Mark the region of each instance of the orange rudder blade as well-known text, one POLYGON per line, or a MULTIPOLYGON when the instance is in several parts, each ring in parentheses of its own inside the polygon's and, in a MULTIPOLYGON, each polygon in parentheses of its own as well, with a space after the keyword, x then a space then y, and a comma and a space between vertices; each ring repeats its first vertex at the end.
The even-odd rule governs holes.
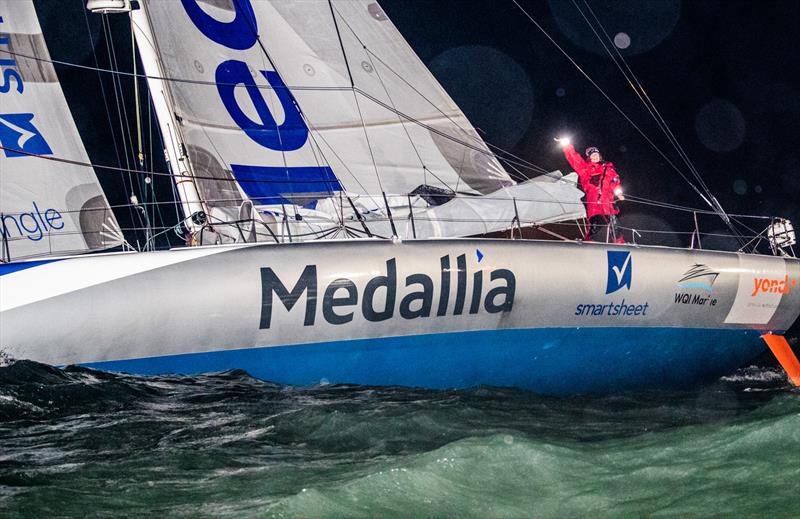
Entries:
POLYGON ((784 336, 769 334, 764 334, 762 337, 780 364, 786 372, 793 385, 800 387, 800 363, 791 348, 784 336))

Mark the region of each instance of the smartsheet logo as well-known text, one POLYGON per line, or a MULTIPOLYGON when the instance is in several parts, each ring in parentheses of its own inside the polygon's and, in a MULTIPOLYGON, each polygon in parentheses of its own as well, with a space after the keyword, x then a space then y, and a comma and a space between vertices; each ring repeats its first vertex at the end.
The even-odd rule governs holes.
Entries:
POLYGON ((32 113, 24 113, 20 114, 0 114, 0 142, 6 157, 10 158, 27 156, 28 154, 43 155, 52 155, 52 149, 34 124, 32 113))
MULTIPOLYGON (((646 317, 649 306, 649 302, 629 302, 624 298, 619 301, 610 300, 606 297, 602 300, 578 304, 575 309, 574 315, 580 317, 631 318, 637 318, 646 317)), ((607 251, 607 274, 606 295, 614 293, 625 287, 630 291, 632 280, 632 259, 630 251, 607 251)))
POLYGON ((606 294, 614 293, 624 287, 631 289, 632 275, 632 266, 631 253, 628 251, 607 251, 608 263, 608 272, 606 294))

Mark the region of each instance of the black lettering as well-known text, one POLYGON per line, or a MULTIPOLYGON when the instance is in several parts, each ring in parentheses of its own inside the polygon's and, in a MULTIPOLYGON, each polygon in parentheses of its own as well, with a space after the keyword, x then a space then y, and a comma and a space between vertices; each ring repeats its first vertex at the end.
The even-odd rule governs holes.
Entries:
POLYGON ((437 316, 442 316, 446 315, 447 309, 449 303, 450 283, 450 258, 449 255, 440 258, 441 274, 441 287, 439 303, 438 302, 437 316))
POLYGON ((462 254, 457 257, 457 290, 454 310, 453 315, 461 315, 463 312, 466 296, 466 256, 462 254))
POLYGON ((433 295, 433 282, 427 275, 421 274, 415 274, 406 277, 406 287, 415 284, 419 284, 423 287, 422 291, 414 292, 410 293, 403 298, 400 304, 400 315, 406 319, 411 319, 419 317, 430 317, 433 295), (419 310, 411 310, 411 304, 418 300, 421 302, 419 310))
POLYGON ((362 303, 362 311, 365 318, 369 321, 376 322, 386 320, 393 316, 396 296, 396 260, 393 258, 386 262, 387 270, 387 275, 375 277, 368 282, 365 288, 362 303), (382 287, 386 287, 386 293, 385 308, 379 312, 374 309, 373 299, 377 290, 382 287))
POLYGON ((262 301, 260 324, 261 329, 270 329, 273 303, 273 292, 277 295, 287 310, 290 311, 298 301, 303 292, 307 291, 304 326, 314 325, 317 296, 317 273, 315 265, 307 265, 291 292, 289 292, 270 267, 261 269, 262 301))
POLYGON ((337 314, 334 309, 340 306, 350 306, 358 304, 358 294, 357 289, 352 280, 345 278, 339 278, 334 281, 327 287, 324 295, 322 307, 325 320, 330 323, 335 325, 349 323, 353 318, 353 311, 343 315, 337 314), (347 295, 343 297, 336 297, 335 295, 338 289, 343 289, 347 291, 347 295))
POLYGON ((472 290, 473 290, 470 309, 469 314, 475 314, 479 311, 482 292, 482 271, 478 271, 473 274, 473 283, 472 290))
POLYGON ((490 277, 491 281, 502 278, 505 282, 505 286, 497 286, 488 291, 485 300, 485 308, 488 313, 510 312, 512 310, 515 293, 515 276, 510 270, 504 269, 499 269, 492 272, 490 277), (504 296, 504 298, 500 304, 495 303, 495 297, 504 296))

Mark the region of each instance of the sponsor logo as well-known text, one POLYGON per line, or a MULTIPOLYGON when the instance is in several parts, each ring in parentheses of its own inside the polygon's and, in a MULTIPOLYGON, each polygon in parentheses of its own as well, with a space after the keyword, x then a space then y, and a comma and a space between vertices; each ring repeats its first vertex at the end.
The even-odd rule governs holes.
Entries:
POLYGON ((693 288, 697 288, 712 292, 714 283, 719 275, 719 272, 716 272, 706 265, 702 264, 694 264, 690 269, 685 272, 683 276, 678 282, 678 287, 682 289, 693 288))
POLYGON ((787 294, 791 293, 792 289, 797 286, 798 280, 787 275, 782 278, 760 278, 758 277, 753 279, 754 287, 750 297, 755 297, 762 293, 781 294, 787 294))
POLYGON ((0 215, 0 232, 4 238, 12 239, 15 238, 26 238, 32 241, 40 241, 46 234, 53 230, 60 230, 64 228, 64 221, 61 213, 55 209, 51 208, 42 210, 34 200, 31 212, 25 212, 4 214, 0 215))
POLYGON ((32 121, 34 116, 31 112, 21 114, 0 114, 0 143, 4 149, 5 156, 9 158, 27 156, 28 154, 45 155, 53 154, 51 148, 32 121))
MULTIPOLYGON (((0 114, 0 144, 3 148, 5 156, 9 158, 22 157, 28 154, 48 155, 52 154, 51 148, 33 122, 34 114, 30 113, 14 113, 10 114, 0 114)), ((21 95, 24 91, 24 84, 22 76, 17 69, 16 59, 3 57, 0 61, 0 94, 8 94, 13 91, 21 95)), ((0 49, 10 46, 10 35, 0 36, 0 49)), ((0 16, 0 25, 4 22, 3 16, 0 16)))
MULTIPOLYGON (((251 140, 263 148, 282 152, 282 157, 304 148, 308 142, 309 130, 292 93, 275 70, 259 70, 263 65, 260 61, 251 65, 240 59, 229 59, 218 64, 215 71, 215 81, 219 98, 225 110, 240 130, 251 140)), ((231 164, 231 171, 248 197, 262 204, 273 204, 292 202, 292 194, 304 193, 301 200, 316 199, 342 189, 330 166, 321 166, 316 162, 286 166, 286 162, 296 163, 313 154, 307 154, 296 160, 285 161, 279 164, 231 164)), ((215 18, 200 6, 202 0, 181 0, 184 11, 194 26, 209 40, 228 49, 227 55, 244 59, 248 50, 259 44, 258 34, 266 32, 266 28, 261 27, 250 0, 239 0, 232 2, 233 20, 226 13, 223 20, 215 18)))
POLYGON ((631 288, 632 276, 632 263, 630 251, 607 251, 608 265, 608 272, 606 294, 614 293, 624 287, 631 288))
MULTIPOLYGON (((598 316, 621 317, 631 317, 646 316, 649 306, 649 302, 639 303, 630 303, 624 298, 620 301, 583 303, 577 305, 574 312, 574 316, 598 316)), ((607 251, 607 280, 605 294, 611 294, 620 290, 625 287, 630 291, 632 283, 632 259, 630 251, 607 251)))
POLYGON ((674 304, 705 306, 715 306, 718 300, 712 296, 714 284, 720 273, 703 264, 694 264, 688 269, 678 281, 677 285, 680 290, 674 294, 674 304), (698 293, 698 290, 703 292, 698 293))
POLYGON ((649 307, 649 303, 637 304, 628 304, 624 298, 620 303, 596 304, 581 304, 577 305, 574 316, 620 316, 624 317, 631 316, 645 316, 649 307))
POLYGON ((272 326, 274 309, 282 306, 290 314, 301 298, 305 297, 305 307, 302 313, 304 326, 313 326, 320 315, 328 324, 341 325, 353 321, 357 310, 365 321, 379 322, 394 318, 396 314, 407 320, 451 315, 511 312, 513 307, 516 282, 514 273, 507 269, 496 269, 489 272, 489 280, 484 280, 484 270, 473 271, 471 283, 467 283, 467 256, 463 254, 456 258, 455 269, 451 269, 451 256, 440 257, 440 274, 437 287, 432 277, 422 273, 415 273, 404 277, 403 286, 399 286, 396 257, 386 261, 384 273, 376 276, 360 287, 352 280, 344 277, 336 279, 320 290, 316 265, 306 265, 291 290, 271 267, 261 268, 262 303, 259 328, 268 329, 272 326), (451 303, 451 287, 455 284, 455 297, 451 303), (484 291, 484 281, 489 289, 484 291), (280 305, 275 304, 276 295, 280 305))
MULTIPOLYGON (((13 87, 19 93, 24 92, 24 85, 22 77, 17 68, 16 59, 4 57, 0 61, 0 67, 3 67, 0 71, 0 94, 4 94, 10 92, 13 87)), ((0 46, 10 46, 10 38, 8 35, 4 36, 0 35, 0 46)), ((0 25, 4 22, 3 16, 0 16, 0 25)))

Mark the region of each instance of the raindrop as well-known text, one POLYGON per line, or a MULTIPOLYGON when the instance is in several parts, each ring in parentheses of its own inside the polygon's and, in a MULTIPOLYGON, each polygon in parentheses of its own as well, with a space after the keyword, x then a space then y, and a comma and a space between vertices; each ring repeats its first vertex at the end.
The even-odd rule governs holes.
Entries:
POLYGON ((743 195, 747 193, 748 186, 746 182, 742 179, 738 179, 733 182, 733 191, 739 195, 743 195))
POLYGON ((505 435, 503 439, 504 443, 505 443, 508 445, 514 444, 513 443, 514 439, 512 435, 505 435))
POLYGON ((303 67, 304 72, 309 76, 314 76, 315 74, 315 70, 313 66, 309 64, 304 64, 303 67))
POLYGON ((362 69, 366 71, 368 73, 372 73, 373 71, 373 66, 367 61, 362 61, 361 64, 362 69))
POLYGON ((746 132, 745 120, 740 110, 731 102, 720 99, 715 99, 703 106, 697 114, 695 120, 695 127, 696 133, 701 143, 709 149, 718 152, 729 152, 735 150, 743 143, 746 132))
POLYGON ((557 98, 558 97, 564 97, 566 94, 566 90, 563 88, 558 88, 556 91, 557 98))
POLYGON ((616 47, 620 49, 626 49, 631 46, 631 41, 630 37, 627 33, 621 32, 616 34, 613 41, 616 47))
MULTIPOLYGON (((664 0, 644 2, 640 0, 596 0, 591 3, 592 13, 583 7, 584 12, 596 30, 600 31, 602 27, 609 34, 615 35, 613 43, 627 55, 638 55, 654 48, 671 35, 680 17, 681 0, 664 0), (599 25, 594 19, 593 14, 599 21, 599 25)), ((550 10, 561 32, 573 43, 586 50, 608 58, 607 52, 589 27, 583 17, 576 13, 575 3, 561 0, 547 0, 550 10)))
POLYGON ((204 72, 204 68, 202 64, 202 63, 197 60, 194 60, 193 65, 194 63, 194 68, 200 73, 202 74, 204 72))
POLYGON ((754 187, 754 191, 759 194, 762 193, 763 189, 761 185, 757 185, 754 187))
POLYGON ((627 146, 623 145, 622 145, 618 148, 620 152, 624 153, 628 151, 627 146))

